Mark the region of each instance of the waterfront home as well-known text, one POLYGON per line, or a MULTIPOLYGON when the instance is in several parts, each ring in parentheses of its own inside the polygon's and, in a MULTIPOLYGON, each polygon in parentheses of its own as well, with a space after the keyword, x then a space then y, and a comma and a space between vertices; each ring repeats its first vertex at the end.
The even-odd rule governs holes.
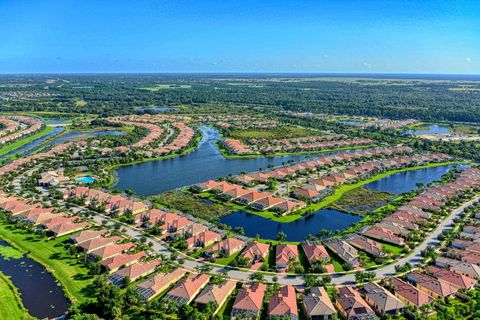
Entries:
POLYGON ((220 240, 221 238, 221 234, 208 230, 206 230, 202 232, 187 239, 188 247, 189 248, 203 248, 208 246, 220 240))
POLYGON ((444 298, 456 293, 458 290, 458 288, 449 283, 415 271, 414 272, 410 272, 407 276, 408 281, 414 283, 417 287, 431 296, 435 298, 444 298))
POLYGON ((283 319, 298 320, 298 313, 296 295, 294 287, 290 285, 283 285, 279 291, 271 296, 269 300, 268 307, 268 315, 270 319, 274 319, 278 318, 283 319))
POLYGON ((355 268, 358 268, 360 265, 358 251, 353 247, 346 242, 340 239, 336 238, 331 238, 324 242, 325 246, 328 248, 338 256, 344 261, 350 264, 355 268))
POLYGON ((108 245, 122 240, 122 238, 118 236, 106 237, 101 236, 103 237, 99 237, 90 239, 78 244, 78 247, 82 248, 86 253, 89 253, 95 250, 103 247, 108 245))
POLYGON ((226 280, 218 284, 210 284, 205 287, 194 301, 194 302, 199 309, 203 309, 209 303, 213 303, 216 305, 216 309, 213 311, 213 315, 217 314, 234 290, 236 286, 236 281, 226 280))
POLYGON ((164 273, 160 273, 155 275, 143 282, 139 284, 136 289, 140 294, 143 301, 149 301, 153 299, 175 282, 182 278, 186 273, 186 271, 182 269, 176 269, 171 272, 166 274, 164 273))
POLYGON ((477 280, 480 280, 480 266, 470 263, 468 263, 444 257, 438 257, 435 261, 435 265, 442 268, 450 270, 459 274, 464 275, 477 280))
POLYGON ((312 287, 305 291, 303 296, 302 303, 306 315, 309 320, 332 320, 336 312, 332 302, 329 297, 326 291, 323 287, 312 287))
POLYGON ((460 289, 470 289, 477 284, 477 280, 468 276, 464 275, 445 269, 437 267, 432 265, 427 268, 427 273, 431 275, 440 280, 450 283, 456 287, 460 289))
POLYGON ((254 209, 259 211, 263 211, 271 208, 276 205, 286 201, 288 199, 282 198, 277 198, 272 196, 268 196, 252 203, 251 206, 254 209))
POLYGON ((113 243, 100 248, 90 252, 91 257, 96 257, 100 260, 103 260, 112 257, 121 253, 126 252, 135 246, 135 244, 130 242, 126 242, 128 243, 117 244, 113 243))
POLYGON ((147 255, 145 252, 141 251, 136 253, 132 254, 125 253, 119 254, 101 261, 100 264, 109 272, 113 272, 117 270, 121 267, 124 266, 128 266, 139 261, 142 258, 146 257, 147 255))
POLYGON ((55 236, 53 237, 58 237, 70 234, 86 228, 90 227, 90 223, 88 222, 70 222, 66 223, 63 223, 55 225, 51 227, 48 227, 48 230, 55 236))
POLYGON ((307 199, 316 200, 320 195, 321 194, 314 189, 307 186, 303 186, 301 187, 295 188, 292 192, 292 196, 299 199, 307 199))
POLYGON ((266 285, 262 283, 256 282, 254 283, 245 283, 239 291, 236 297, 232 308, 231 315, 231 319, 234 320, 238 318, 241 319, 257 319, 260 314, 266 289, 266 285))
MULTIPOLYGON (((150 209, 150 210, 134 216, 135 223, 139 224, 138 225, 138 226, 149 227, 153 225, 157 224, 163 215, 167 214, 168 213, 164 211, 159 209, 150 209)), ((160 222, 160 224, 166 223, 164 222, 160 222)))
POLYGON ((301 246, 310 265, 311 266, 314 262, 319 261, 329 261, 330 258, 325 247, 321 244, 312 243, 307 241, 308 242, 303 242, 301 246))
POLYGON ((203 192, 208 191, 220 185, 223 182, 212 180, 208 180, 208 181, 195 184, 191 186, 191 190, 195 192, 203 192))
POLYGON ((78 244, 89 240, 103 236, 107 234, 109 230, 102 229, 100 230, 86 230, 79 233, 70 237, 70 240, 74 243, 78 244))
POLYGON ((161 263, 159 260, 153 260, 146 262, 138 262, 125 267, 115 272, 109 276, 109 281, 113 284, 120 286, 122 286, 125 278, 129 278, 129 281, 133 282, 153 272, 161 263))
POLYGON ((402 238, 394 234, 394 232, 384 227, 381 227, 377 225, 378 226, 373 226, 364 228, 361 232, 362 234, 371 238, 387 242, 396 245, 401 246, 405 244, 405 240, 402 238))
POLYGON ((398 314, 402 312, 405 307, 405 303, 400 300, 387 290, 375 283, 370 282, 365 284, 359 291, 365 296, 365 300, 374 310, 382 315, 389 314, 398 314))
POLYGON ((276 267, 281 270, 283 269, 287 269, 289 266, 291 262, 299 261, 298 260, 299 258, 298 249, 296 245, 284 244, 277 244, 276 247, 276 255, 275 259, 276 263, 276 267))
POLYGON ((236 199, 241 196, 245 195, 251 192, 253 190, 247 189, 245 189, 239 186, 232 189, 228 190, 225 192, 220 194, 220 198, 221 198, 226 201, 228 201, 236 199))
POLYGON ((180 281, 170 290, 169 290, 165 296, 165 299, 173 301, 180 305, 189 304, 194 298, 207 284, 211 276, 204 274, 190 274, 188 277, 180 281))
POLYGON ((248 205, 253 203, 254 202, 267 197, 271 196, 271 194, 267 192, 258 192, 253 190, 248 193, 241 196, 235 199, 235 203, 236 202, 243 205, 248 205))
POLYGON ((374 311, 370 307, 367 303, 353 287, 348 286, 342 287, 338 288, 339 294, 336 300, 336 304, 337 308, 344 319, 348 320, 363 319, 378 319, 374 311))
POLYGON ((229 190, 230 190, 234 189, 240 186, 226 182, 221 182, 221 183, 214 187, 212 187, 210 191, 216 194, 219 194, 224 193, 229 190))
POLYGON ((382 251, 381 244, 378 242, 361 235, 357 234, 354 234, 347 236, 344 240, 348 242, 351 245, 356 248, 364 251, 374 256, 379 257, 384 257, 385 253, 382 251))
POLYGON ((214 257, 219 256, 230 256, 236 254, 236 253, 241 251, 245 245, 245 242, 239 239, 232 237, 233 238, 228 238, 221 241, 215 244, 211 247, 209 251, 209 255, 214 257))
POLYGON ((248 263, 254 264, 257 262, 262 262, 267 258, 269 251, 269 245, 267 244, 254 241, 248 243, 245 249, 242 253, 241 255, 246 259, 250 262, 248 263))
POLYGON ((255 178, 248 174, 244 174, 244 175, 237 176, 233 178, 234 181, 246 186, 249 186, 255 183, 256 182, 255 178))

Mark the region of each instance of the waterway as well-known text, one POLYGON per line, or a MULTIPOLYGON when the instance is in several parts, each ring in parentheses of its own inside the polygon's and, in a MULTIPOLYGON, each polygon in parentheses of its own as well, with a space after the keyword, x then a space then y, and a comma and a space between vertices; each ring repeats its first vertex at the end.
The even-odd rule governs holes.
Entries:
POLYGON ((197 149, 184 156, 169 159, 146 162, 120 168, 116 171, 117 181, 113 188, 123 189, 121 190, 130 189, 134 191, 138 194, 147 196, 161 193, 173 189, 201 182, 226 176, 230 174, 239 174, 242 172, 251 172, 270 167, 278 166, 292 162, 297 162, 319 155, 296 155, 276 157, 262 157, 250 159, 228 159, 223 156, 215 144, 215 142, 221 139, 217 130, 207 126, 201 126, 202 138, 197 149))
POLYGON ((268 219, 243 211, 238 211, 231 214, 220 219, 220 222, 231 226, 232 228, 239 227, 243 228, 246 236, 254 237, 258 234, 262 238, 275 240, 278 233, 283 231, 287 236, 287 241, 301 241, 310 234, 315 235, 322 229, 331 231, 342 230, 359 221, 363 217, 348 214, 332 209, 322 209, 312 214, 289 223, 283 223, 268 219))
POLYGON ((57 284, 56 280, 43 266, 12 248, 5 242, 0 240, 0 250, 5 253, 0 255, 0 271, 9 277, 21 295, 22 302, 31 315, 37 318, 53 318, 65 314, 70 306, 70 302, 65 296, 61 287, 57 284))

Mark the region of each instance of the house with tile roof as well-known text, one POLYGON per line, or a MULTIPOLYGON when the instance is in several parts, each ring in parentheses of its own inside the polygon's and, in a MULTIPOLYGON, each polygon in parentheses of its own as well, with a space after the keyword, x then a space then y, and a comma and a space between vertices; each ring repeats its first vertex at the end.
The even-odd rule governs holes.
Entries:
POLYGON ((194 302, 199 309, 204 308, 208 303, 213 302, 217 306, 213 313, 213 315, 217 314, 234 290, 236 286, 236 282, 231 280, 226 280, 218 284, 210 284, 205 287, 200 293, 194 301, 194 302))
POLYGON ((452 271, 475 279, 480 280, 480 266, 474 264, 448 258, 444 257, 438 257, 435 262, 435 265, 442 268, 451 270, 452 271))
POLYGON ((58 237, 70 234, 86 228, 90 227, 90 223, 85 221, 86 222, 70 222, 58 224, 51 227, 48 227, 49 232, 50 232, 55 236, 53 237, 58 237))
POLYGON ((360 290, 360 291, 364 296, 367 303, 377 312, 382 315, 389 314, 398 314, 402 312, 405 307, 405 303, 400 300, 387 290, 375 283, 371 282, 364 285, 360 290))
POLYGON ((243 249, 246 243, 242 240, 232 237, 233 238, 228 238, 221 241, 213 245, 210 249, 208 255, 211 256, 215 257, 220 256, 230 256, 235 254, 243 249))
POLYGON ((70 239, 73 243, 77 244, 96 238, 106 235, 108 232, 108 230, 103 229, 101 230, 86 230, 79 233, 70 237, 70 239))
POLYGON ((140 294, 141 297, 144 302, 149 301, 153 299, 163 292, 174 283, 181 279, 186 273, 186 271, 182 269, 176 269, 168 273, 160 273, 153 276, 138 285, 137 285, 136 289, 140 294))
POLYGON ((220 240, 221 240, 221 234, 208 230, 206 230, 202 232, 187 239, 188 247, 188 248, 192 249, 193 248, 203 248, 208 246, 220 240))
POLYGON ((452 284, 416 271, 407 274, 407 280, 415 284, 417 288, 418 288, 435 298, 444 298, 454 294, 458 291, 458 288, 452 285, 452 284))
POLYGON ((339 294, 336 300, 336 304, 337 308, 344 319, 351 320, 360 319, 367 320, 371 320, 378 319, 375 313, 370 307, 366 301, 362 298, 358 291, 353 288, 353 287, 347 286, 338 288, 339 294))
POLYGON ((231 320, 240 319, 256 319, 259 317, 261 309, 263 304, 263 300, 266 290, 266 285, 258 282, 252 283, 245 283, 239 291, 236 297, 232 308, 231 315, 231 320))
POLYGON ((298 315, 297 302, 295 290, 293 286, 289 285, 283 285, 278 292, 270 297, 268 305, 268 315, 270 319, 283 319, 298 320, 298 315))
POLYGON ((354 234, 347 236, 344 240, 354 247, 358 249, 362 250, 370 254, 371 255, 378 257, 384 257, 385 253, 383 252, 382 247, 380 243, 374 240, 368 238, 364 236, 357 234, 354 234))
POLYGON ((122 286, 125 278, 128 277, 132 283, 133 282, 155 271, 155 269, 162 263, 157 259, 146 262, 138 262, 125 267, 115 272, 109 276, 109 281, 115 285, 122 286))
POLYGON ((264 211, 271 208, 276 205, 284 202, 288 199, 283 198, 279 198, 271 196, 268 196, 252 203, 251 206, 254 209, 260 211, 264 211))
POLYGON ((267 244, 254 241, 248 243, 246 247, 241 254, 243 257, 247 259, 250 263, 254 264, 257 262, 262 262, 267 258, 269 251, 269 247, 271 247, 267 244))
POLYGON ((266 192, 258 192, 254 190, 250 190, 252 191, 248 193, 238 197, 234 200, 236 202, 243 205, 249 205, 258 200, 271 196, 271 194, 266 192))
POLYGON ((302 305, 304 309, 305 313, 309 320, 332 320, 336 312, 335 308, 326 291, 323 287, 312 287, 304 293, 302 301, 302 305))
POLYGON ((276 267, 279 269, 286 269, 288 268, 291 261, 298 261, 299 258, 298 249, 296 245, 288 244, 277 244, 276 247, 276 258, 275 256, 276 267))
POLYGON ((402 280, 395 277, 391 279, 391 285, 393 289, 394 293, 397 297, 408 305, 412 305, 417 307, 421 307, 422 305, 430 303, 434 301, 433 297, 429 295, 421 290, 402 280))
POLYGON ((358 252, 356 249, 346 242, 340 239, 336 238, 332 238, 324 241, 325 246, 333 252, 338 256, 344 261, 350 264, 355 268, 360 267, 360 262, 358 252))
POLYGON ((119 268, 128 266, 139 261, 141 259, 147 256, 146 252, 141 251, 136 253, 132 254, 125 253, 119 254, 101 261, 100 263, 102 267, 104 267, 109 273, 117 271, 119 268))
POLYGON ((181 305, 185 304, 189 304, 195 297, 207 284, 211 276, 204 274, 190 274, 188 277, 180 281, 170 290, 169 290, 165 296, 165 299, 176 302, 181 305))
POLYGON ((117 244, 115 243, 109 244, 103 247, 97 249, 89 253, 93 257, 99 258, 97 259, 102 260, 109 258, 110 258, 121 253, 126 252, 132 248, 135 247, 135 244, 130 242, 126 242, 128 243, 117 244))
POLYGON ((473 288, 476 284, 477 280, 473 278, 445 269, 437 267, 432 265, 427 268, 427 273, 438 279, 449 283, 460 289, 469 289, 473 288))
POLYGON ((118 236, 109 237, 105 237, 101 237, 93 238, 82 242, 78 244, 78 247, 83 249, 84 250, 88 253, 89 253, 95 250, 119 241, 123 239, 122 238, 118 236))

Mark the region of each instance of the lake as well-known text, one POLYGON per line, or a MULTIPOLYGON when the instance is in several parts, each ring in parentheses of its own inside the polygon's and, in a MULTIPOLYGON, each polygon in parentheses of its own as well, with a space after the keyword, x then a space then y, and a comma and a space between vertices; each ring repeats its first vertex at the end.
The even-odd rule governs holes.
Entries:
POLYGON ((237 227, 241 227, 245 230, 245 235, 249 237, 254 237, 258 234, 262 238, 275 240, 277 235, 281 231, 287 235, 287 241, 302 241, 309 234, 315 235, 322 229, 333 231, 346 229, 351 225, 359 221, 363 217, 348 214, 332 209, 321 209, 313 214, 289 223, 283 223, 264 218, 244 211, 238 211, 231 214, 220 219, 220 222, 228 225, 233 228, 237 227))
POLYGON ((18 154, 22 156, 25 156, 35 151, 31 151, 31 149, 37 150, 39 147, 35 149, 35 147, 40 146, 42 143, 50 138, 55 136, 61 133, 66 129, 62 127, 55 127, 51 132, 22 146, 11 151, 7 153, 0 157, 1 158, 8 157, 13 155, 18 154))
POLYGON ((70 306, 70 301, 66 298, 62 289, 56 282, 57 280, 40 264, 20 253, 11 247, 5 242, 0 239, 0 247, 2 254, 0 254, 0 271, 4 274, 10 277, 11 282, 15 285, 21 295, 22 302, 32 316, 42 319, 47 317, 52 318, 65 314, 70 306))
POLYGON ((315 155, 298 155, 275 157, 262 157, 250 159, 228 159, 223 156, 215 144, 215 142, 221 139, 218 134, 218 131, 210 127, 203 126, 199 128, 202 132, 202 139, 197 149, 184 156, 169 159, 152 161, 134 165, 119 168, 116 172, 117 182, 114 187, 122 190, 129 189, 133 190, 138 194, 147 196, 161 193, 173 189, 182 187, 212 179, 216 179, 231 174, 239 174, 244 171, 249 172, 257 171, 260 169, 265 169, 271 166, 279 166, 290 161, 295 162, 299 162, 315 155))
POLYGON ((396 173, 362 186, 366 189, 377 191, 388 192, 394 194, 399 194, 412 191, 417 189, 417 183, 421 183, 425 185, 438 180, 445 174, 456 166, 454 165, 447 165, 443 166, 432 167, 396 173))
POLYGON ((430 124, 432 125, 424 125, 416 129, 407 130, 406 133, 415 135, 430 134, 435 134, 446 135, 450 133, 450 131, 449 127, 435 124, 430 124))

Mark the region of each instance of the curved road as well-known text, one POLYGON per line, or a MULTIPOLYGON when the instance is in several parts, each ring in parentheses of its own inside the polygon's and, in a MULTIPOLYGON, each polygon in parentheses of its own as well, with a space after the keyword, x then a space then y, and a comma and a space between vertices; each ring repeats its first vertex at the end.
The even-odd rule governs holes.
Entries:
MULTIPOLYGON (((435 230, 431 232, 421 244, 415 248, 411 254, 387 266, 374 270, 377 278, 395 275, 395 266, 402 265, 408 262, 413 265, 417 264, 422 261, 421 252, 428 246, 434 246, 439 247, 440 243, 437 239, 442 230, 452 225, 455 218, 464 211, 464 209, 480 199, 480 195, 463 204, 452 212, 449 216, 440 223, 435 230)), ((212 267, 211 273, 221 273, 226 271, 230 278, 235 280, 244 281, 249 280, 251 275, 255 271, 243 269, 241 270, 233 270, 228 267, 216 265, 195 260, 190 260, 191 258, 180 252, 178 254, 186 259, 182 267, 192 272, 206 265, 212 267)), ((277 276, 278 280, 277 282, 281 284, 288 284, 298 286, 304 285, 304 279, 303 275, 285 274, 277 273, 264 276, 266 281, 273 282, 273 277, 277 276)), ((355 283, 355 277, 353 273, 347 274, 337 274, 330 274, 332 278, 332 283, 338 285, 347 285, 355 283)), ((152 237, 148 237, 153 244, 152 248, 158 252, 169 257, 172 252, 167 248, 163 242, 152 237)), ((123 224, 129 236, 139 239, 145 236, 140 230, 126 224, 123 224)), ((105 216, 96 216, 93 218, 96 223, 101 224, 103 220, 107 220, 110 226, 117 222, 105 216)))

